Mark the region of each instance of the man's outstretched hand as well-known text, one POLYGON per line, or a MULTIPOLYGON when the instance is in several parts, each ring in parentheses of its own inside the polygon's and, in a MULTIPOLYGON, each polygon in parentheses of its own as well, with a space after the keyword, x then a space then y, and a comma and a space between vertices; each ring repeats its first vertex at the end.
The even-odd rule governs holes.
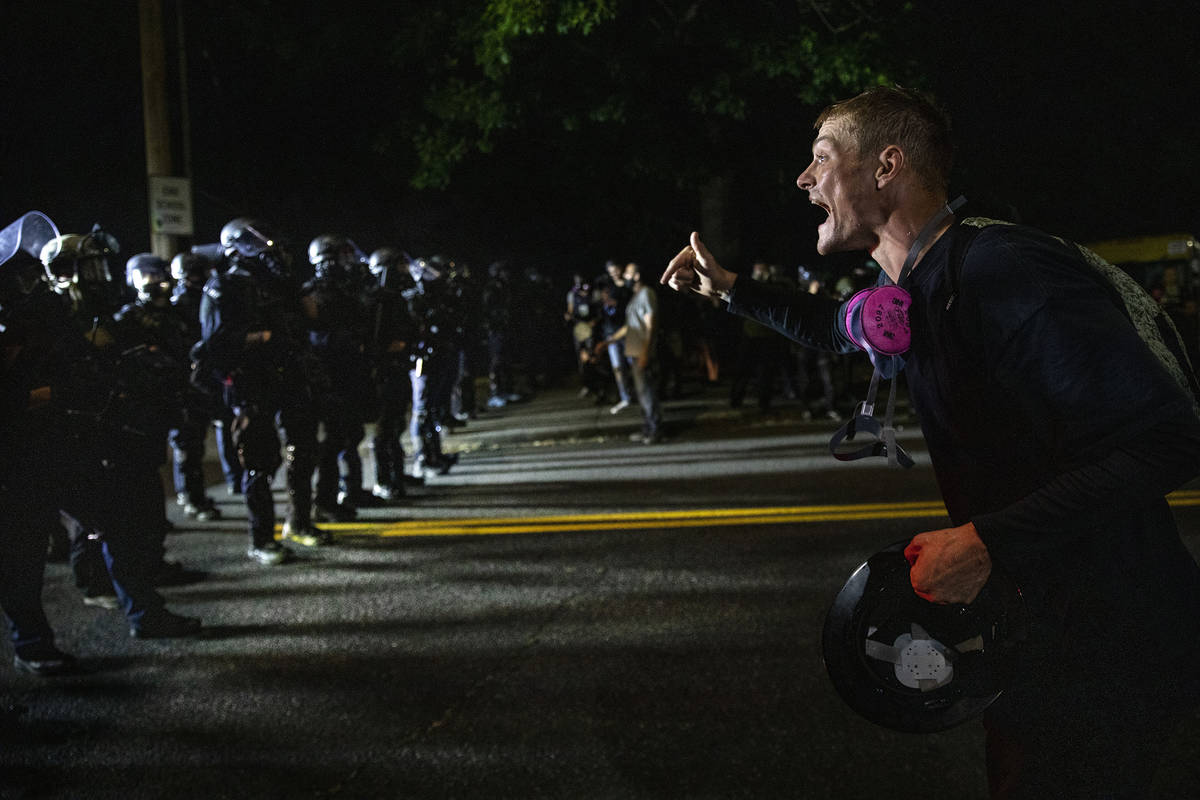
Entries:
POLYGON ((904 551, 904 555, 911 565, 910 580, 915 594, 930 602, 946 604, 968 604, 975 600, 991 573, 991 560, 986 547, 978 535, 972 522, 958 527, 921 533, 914 537, 904 551))
POLYGON ((724 297, 732 287, 737 277, 736 273, 723 269, 701 241, 698 233, 692 232, 690 239, 690 244, 684 248, 669 263, 660 280, 661 284, 667 285, 677 291, 689 289, 706 297, 724 297))

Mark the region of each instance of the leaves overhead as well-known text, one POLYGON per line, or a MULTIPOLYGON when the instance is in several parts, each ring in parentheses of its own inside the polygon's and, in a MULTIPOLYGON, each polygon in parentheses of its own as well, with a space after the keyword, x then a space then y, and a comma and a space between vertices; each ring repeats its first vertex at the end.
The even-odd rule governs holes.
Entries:
POLYGON ((804 130, 814 108, 868 86, 898 77, 876 32, 880 3, 765 0, 739 4, 694 0, 661 0, 649 4, 620 0, 485 0, 456 3, 456 13, 445 16, 444 53, 426 64, 427 88, 419 118, 405 121, 406 134, 398 139, 412 141, 418 158, 412 181, 417 187, 444 188, 454 180, 456 168, 476 154, 520 152, 531 143, 573 166, 596 160, 587 154, 602 146, 616 171, 630 175, 653 171, 682 180, 710 170, 712 161, 728 161, 764 128, 804 130))

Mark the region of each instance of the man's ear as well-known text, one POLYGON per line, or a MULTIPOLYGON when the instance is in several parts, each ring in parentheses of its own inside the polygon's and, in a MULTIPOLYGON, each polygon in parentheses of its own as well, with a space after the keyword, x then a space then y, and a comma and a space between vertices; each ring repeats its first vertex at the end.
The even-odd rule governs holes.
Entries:
POLYGON ((896 177, 904 166, 906 161, 904 152, 897 145, 888 145, 879 155, 876 166, 875 177, 877 189, 881 189, 896 177))

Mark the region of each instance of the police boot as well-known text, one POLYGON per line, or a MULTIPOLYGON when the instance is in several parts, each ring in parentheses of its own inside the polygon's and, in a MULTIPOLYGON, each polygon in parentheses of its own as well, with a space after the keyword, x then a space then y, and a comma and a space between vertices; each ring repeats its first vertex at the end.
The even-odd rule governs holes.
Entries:
POLYGON ((398 460, 393 452, 393 448, 383 437, 375 437, 372 443, 372 447, 374 455, 376 480, 372 490, 372 495, 384 502, 392 502, 404 496, 405 492, 403 476, 403 454, 401 450, 398 460))
POLYGON ((446 454, 442 451, 440 439, 440 425, 432 424, 423 433, 423 448, 421 456, 426 468, 435 470, 440 475, 448 474, 452 466, 457 463, 458 458, 457 454, 446 454))
POLYGON ((369 491, 363 490, 363 473, 361 461, 356 457, 348 462, 346 474, 341 478, 338 496, 338 504, 352 510, 363 507, 370 507, 379 505, 377 498, 369 491))
POLYGON ((288 516, 282 527, 282 539, 306 547, 311 547, 332 544, 334 539, 331 534, 315 526, 312 521, 312 491, 311 487, 312 471, 311 459, 306 451, 289 444, 286 449, 286 480, 290 506, 288 516))
POLYGON ((182 509, 185 515, 198 521, 211 521, 221 519, 221 512, 212 499, 206 495, 201 494, 197 499, 189 499, 187 492, 177 494, 176 502, 182 509))

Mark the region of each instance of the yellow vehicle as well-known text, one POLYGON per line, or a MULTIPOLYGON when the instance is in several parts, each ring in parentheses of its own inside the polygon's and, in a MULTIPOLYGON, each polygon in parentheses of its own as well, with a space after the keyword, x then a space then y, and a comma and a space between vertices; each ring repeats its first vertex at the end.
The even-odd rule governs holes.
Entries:
POLYGON ((1197 310, 1200 297, 1200 245, 1196 236, 1182 233, 1122 238, 1089 243, 1088 247, 1107 261, 1118 266, 1141 284, 1166 310, 1175 323, 1188 347, 1193 367, 1200 368, 1200 323, 1197 310))

